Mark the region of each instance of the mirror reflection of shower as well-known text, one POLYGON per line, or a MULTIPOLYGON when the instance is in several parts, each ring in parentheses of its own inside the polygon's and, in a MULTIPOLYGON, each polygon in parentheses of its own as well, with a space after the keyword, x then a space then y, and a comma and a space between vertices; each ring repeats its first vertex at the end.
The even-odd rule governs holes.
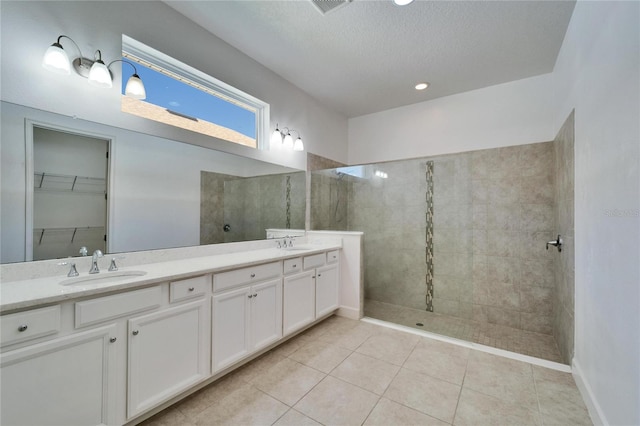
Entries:
MULTIPOLYGON (((338 215, 340 205, 341 191, 344 195, 345 188, 342 188, 343 184, 342 182, 346 174, 336 169, 334 171, 337 176, 337 179, 333 179, 331 187, 335 188, 335 198, 333 197, 330 198, 330 205, 335 205, 333 212, 333 219, 335 223, 342 223, 345 218, 344 214, 338 215)), ((330 196, 334 194, 334 190, 330 190, 330 196)))

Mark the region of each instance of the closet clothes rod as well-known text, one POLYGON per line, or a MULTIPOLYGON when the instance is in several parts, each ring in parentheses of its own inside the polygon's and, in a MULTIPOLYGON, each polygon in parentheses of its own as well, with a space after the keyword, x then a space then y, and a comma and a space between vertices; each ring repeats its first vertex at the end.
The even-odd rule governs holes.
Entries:
POLYGON ((35 228, 33 233, 39 233, 39 240, 38 245, 41 245, 44 236, 46 231, 55 232, 67 232, 71 233, 71 238, 70 243, 74 242, 76 235, 78 231, 85 231, 104 230, 104 226, 98 226, 94 227, 84 227, 62 228, 35 228))

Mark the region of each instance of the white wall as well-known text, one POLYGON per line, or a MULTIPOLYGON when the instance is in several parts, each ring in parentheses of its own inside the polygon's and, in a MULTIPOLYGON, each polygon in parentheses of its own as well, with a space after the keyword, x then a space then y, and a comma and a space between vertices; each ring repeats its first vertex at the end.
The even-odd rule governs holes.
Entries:
POLYGON ((604 424, 627 425, 640 424, 640 242, 640 58, 640 2, 598 2, 578 1, 554 71, 554 128, 558 128, 571 110, 575 107, 575 348, 574 367, 591 403, 604 424))
POLYGON ((552 76, 547 74, 402 107, 349 119, 349 145, 348 152, 349 164, 359 164, 428 156, 548 141, 555 137, 552 118, 552 76))
MULTIPOLYGON (((40 66, 44 52, 61 33, 73 37, 86 57, 92 58, 95 50, 100 49, 105 60, 112 60, 121 57, 121 34, 126 34, 143 43, 215 77, 266 102, 271 105, 271 130, 277 123, 300 130, 307 151, 346 163, 347 118, 325 108, 307 94, 181 15, 160 1, 119 2, 107 1, 36 2, 14 1, 3 1, 0 8, 2 53, 1 72, 2 100, 93 121, 204 146, 301 169, 307 165, 304 153, 263 152, 133 116, 120 112, 120 64, 114 64, 115 81, 113 89, 99 89, 88 85, 87 80, 72 72, 70 76, 62 76, 49 72, 40 66)), ((78 54, 72 43, 63 38, 62 44, 71 57, 78 54)))

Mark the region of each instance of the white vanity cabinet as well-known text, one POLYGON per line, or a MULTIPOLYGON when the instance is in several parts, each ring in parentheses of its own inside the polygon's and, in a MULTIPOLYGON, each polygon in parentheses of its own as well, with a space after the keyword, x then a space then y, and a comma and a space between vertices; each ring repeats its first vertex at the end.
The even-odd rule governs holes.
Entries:
POLYGON ((209 339, 210 325, 209 299, 208 298, 128 319, 128 345, 127 418, 131 418, 183 391, 208 377, 210 373, 210 343, 209 339))
MULTIPOLYGON (((295 264, 302 264, 303 272, 295 274, 296 268, 289 268, 290 276, 285 275, 283 289, 283 334, 288 335, 304 327, 317 319, 327 315, 339 308, 339 251, 326 252, 290 260, 295 264)), ((285 274, 288 270, 285 263, 285 274)))
MULTIPOLYGON (((242 286, 236 289, 224 291, 213 296, 213 357, 212 361, 214 373, 218 372, 256 351, 276 341, 282 337, 282 278, 278 277, 258 284, 242 286)), ((278 264, 278 276, 281 268, 278 264)))
POLYGON ((117 425, 116 401, 117 381, 121 373, 116 367, 116 326, 112 324, 53 339, 5 352, 0 355, 1 405, 0 425, 117 425))

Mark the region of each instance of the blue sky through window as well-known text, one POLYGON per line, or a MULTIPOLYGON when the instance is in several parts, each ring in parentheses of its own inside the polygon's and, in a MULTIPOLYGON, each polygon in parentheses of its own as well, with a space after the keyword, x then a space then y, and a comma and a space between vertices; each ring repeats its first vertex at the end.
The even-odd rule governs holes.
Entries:
MULTIPOLYGON (((168 76, 137 63, 135 63, 138 73, 145 86, 147 97, 144 101, 185 115, 203 120, 234 130, 251 138, 256 138, 256 118, 255 113, 168 76)), ((125 72, 122 84, 122 93, 124 93, 128 78, 125 72)))

